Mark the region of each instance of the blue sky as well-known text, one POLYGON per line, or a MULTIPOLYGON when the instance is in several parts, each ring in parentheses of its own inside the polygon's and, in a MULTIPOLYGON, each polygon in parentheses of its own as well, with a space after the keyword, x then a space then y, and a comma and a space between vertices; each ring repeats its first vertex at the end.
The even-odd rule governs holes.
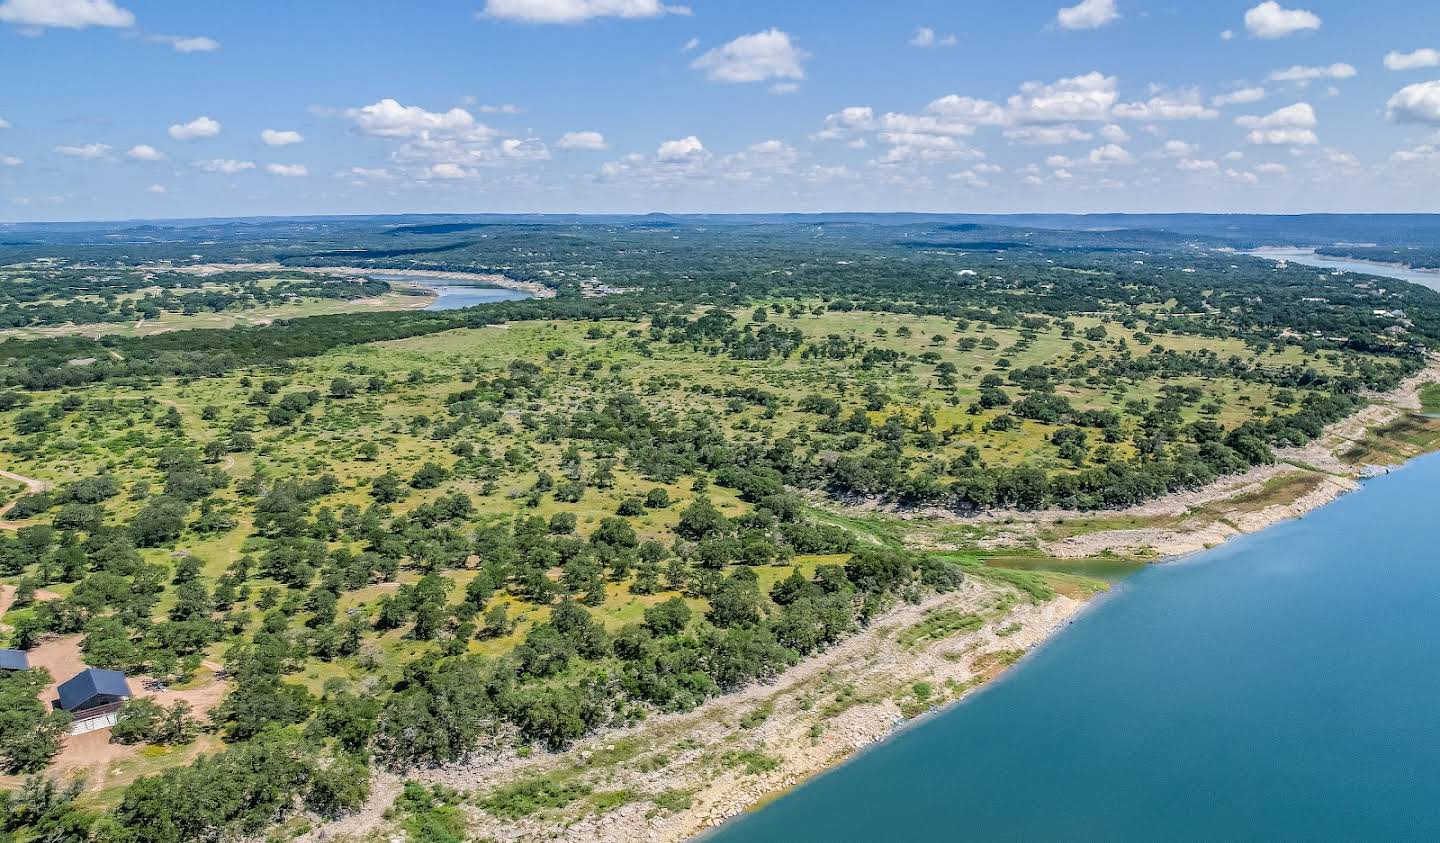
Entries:
POLYGON ((1440 4, 1430 0, 1102 0, 753 2, 746 0, 520 0, 192 3, 137 0, 0 0, 0 221, 320 213, 471 212, 1060 211, 1436 211, 1440 185, 1440 4))

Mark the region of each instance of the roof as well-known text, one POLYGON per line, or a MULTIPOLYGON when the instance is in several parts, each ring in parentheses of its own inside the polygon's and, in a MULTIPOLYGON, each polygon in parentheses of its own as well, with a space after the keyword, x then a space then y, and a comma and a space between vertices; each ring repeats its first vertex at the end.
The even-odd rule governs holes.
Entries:
POLYGON ((57 687, 61 708, 68 711, 74 709, 97 695, 131 696, 131 692, 123 674, 117 671, 89 668, 57 687))
POLYGON ((23 651, 11 649, 0 649, 0 669, 9 670, 25 670, 29 669, 28 655, 23 651))

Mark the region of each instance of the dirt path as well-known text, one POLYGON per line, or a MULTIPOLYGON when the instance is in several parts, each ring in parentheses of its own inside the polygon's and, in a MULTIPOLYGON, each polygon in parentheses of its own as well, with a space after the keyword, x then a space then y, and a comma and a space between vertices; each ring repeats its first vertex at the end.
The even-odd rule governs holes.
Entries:
MULTIPOLYGON (((10 471, 0 470, 0 477, 25 484, 27 494, 37 494, 51 489, 51 484, 10 471)), ((23 523, 4 520, 4 516, 8 514, 15 506, 19 502, 18 498, 0 507, 0 529, 16 530, 25 525, 23 523)))

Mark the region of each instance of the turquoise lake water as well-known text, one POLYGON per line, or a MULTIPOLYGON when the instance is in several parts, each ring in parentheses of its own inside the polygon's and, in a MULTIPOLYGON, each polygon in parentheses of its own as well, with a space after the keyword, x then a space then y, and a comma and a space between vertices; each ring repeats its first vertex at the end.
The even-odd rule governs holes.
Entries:
POLYGON ((1440 517, 1440 457, 1430 455, 1322 509, 1190 559, 1148 567, 1122 582, 1058 636, 976 697, 902 732, 751 815, 728 822, 706 841, 1121 840, 1440 840, 1440 517))
POLYGON ((457 284, 438 284, 434 278, 402 272, 377 272, 366 274, 373 279, 408 283, 428 288, 437 294, 437 299, 424 309, 430 311, 451 310, 495 302, 528 299, 532 297, 530 293, 504 288, 457 284))

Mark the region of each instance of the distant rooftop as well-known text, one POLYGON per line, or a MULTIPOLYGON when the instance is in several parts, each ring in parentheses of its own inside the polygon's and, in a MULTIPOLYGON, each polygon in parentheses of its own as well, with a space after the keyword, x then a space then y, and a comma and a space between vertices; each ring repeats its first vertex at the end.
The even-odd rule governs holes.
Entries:
POLYGON ((28 655, 23 651, 11 649, 0 649, 0 670, 25 670, 29 669, 28 655))

